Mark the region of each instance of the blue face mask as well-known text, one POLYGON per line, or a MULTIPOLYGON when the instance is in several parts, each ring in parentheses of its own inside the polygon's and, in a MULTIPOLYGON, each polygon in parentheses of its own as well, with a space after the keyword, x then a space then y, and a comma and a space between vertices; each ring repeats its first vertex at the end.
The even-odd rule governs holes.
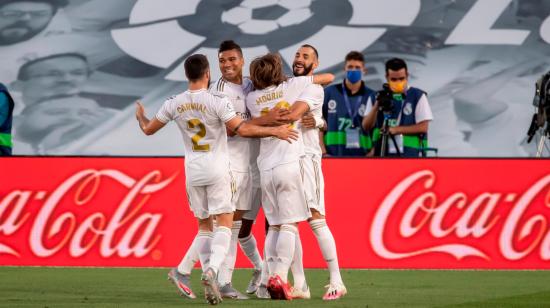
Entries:
POLYGON ((362 71, 360 70, 349 70, 346 75, 346 79, 353 84, 361 80, 362 78, 362 71))

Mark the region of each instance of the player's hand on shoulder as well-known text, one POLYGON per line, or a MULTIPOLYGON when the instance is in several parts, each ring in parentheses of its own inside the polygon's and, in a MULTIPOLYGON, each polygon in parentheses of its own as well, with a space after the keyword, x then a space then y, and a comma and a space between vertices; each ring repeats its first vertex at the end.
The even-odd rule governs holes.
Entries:
POLYGON ((272 109, 264 116, 266 120, 269 125, 276 126, 280 125, 289 124, 290 122, 289 116, 290 112, 287 108, 282 108, 276 107, 272 109))
POLYGON ((301 120, 301 122, 304 128, 315 128, 316 126, 316 122, 312 114, 308 112, 309 113, 304 114, 304 115, 301 120))
POLYGON ((287 124, 288 125, 282 125, 275 127, 275 133, 276 137, 282 140, 286 140, 287 142, 292 143, 292 140, 298 140, 299 136, 299 132, 292 128, 292 126, 287 124))

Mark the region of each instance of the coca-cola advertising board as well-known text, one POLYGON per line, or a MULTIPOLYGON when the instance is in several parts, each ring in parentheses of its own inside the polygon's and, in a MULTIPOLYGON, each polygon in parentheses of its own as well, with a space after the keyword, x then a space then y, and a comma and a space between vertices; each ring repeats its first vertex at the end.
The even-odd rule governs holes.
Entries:
MULTIPOLYGON (((550 161, 521 159, 325 159, 323 163, 328 224, 337 242, 340 265, 345 268, 445 268, 550 269, 550 161)), ((196 234, 196 221, 189 209, 185 191, 185 177, 182 158, 45 158, 16 157, 0 159, 0 265, 81 266, 174 266, 179 262, 196 234)), ((315 236, 304 222, 300 227, 305 267, 325 267, 315 236)), ((264 233, 263 216, 259 216, 254 232, 262 251, 264 233)), ((246 257, 239 252, 237 267, 250 267, 246 257)))

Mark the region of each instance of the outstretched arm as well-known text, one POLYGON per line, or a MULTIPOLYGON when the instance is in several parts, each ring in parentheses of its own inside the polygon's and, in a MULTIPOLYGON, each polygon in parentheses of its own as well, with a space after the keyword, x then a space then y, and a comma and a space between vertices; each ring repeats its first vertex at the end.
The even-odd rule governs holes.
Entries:
POLYGON ((151 120, 150 120, 146 117, 144 108, 141 102, 137 101, 136 104, 136 119, 138 120, 140 128, 147 135, 152 135, 165 126, 165 123, 159 121, 156 117, 151 120))
POLYGON ((322 74, 317 74, 313 75, 313 83, 322 85, 326 85, 331 83, 333 82, 335 77, 333 74, 329 73, 324 73, 322 74))

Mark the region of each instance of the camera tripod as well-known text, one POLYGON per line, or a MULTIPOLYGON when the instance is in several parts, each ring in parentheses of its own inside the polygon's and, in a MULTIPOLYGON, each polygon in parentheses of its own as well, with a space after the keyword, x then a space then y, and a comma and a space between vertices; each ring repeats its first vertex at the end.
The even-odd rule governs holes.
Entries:
POLYGON ((537 148, 536 157, 538 157, 539 158, 543 156, 543 152, 545 148, 548 148, 548 145, 546 143, 550 144, 550 131, 548 127, 542 131, 541 135, 537 148))
POLYGON ((388 125, 390 117, 391 117, 391 112, 385 112, 384 110, 384 119, 383 124, 381 130, 381 148, 380 157, 385 157, 389 140, 391 140, 393 143, 395 147, 397 156, 401 156, 401 153, 397 143, 394 135, 390 134, 389 129, 389 125, 388 125))

